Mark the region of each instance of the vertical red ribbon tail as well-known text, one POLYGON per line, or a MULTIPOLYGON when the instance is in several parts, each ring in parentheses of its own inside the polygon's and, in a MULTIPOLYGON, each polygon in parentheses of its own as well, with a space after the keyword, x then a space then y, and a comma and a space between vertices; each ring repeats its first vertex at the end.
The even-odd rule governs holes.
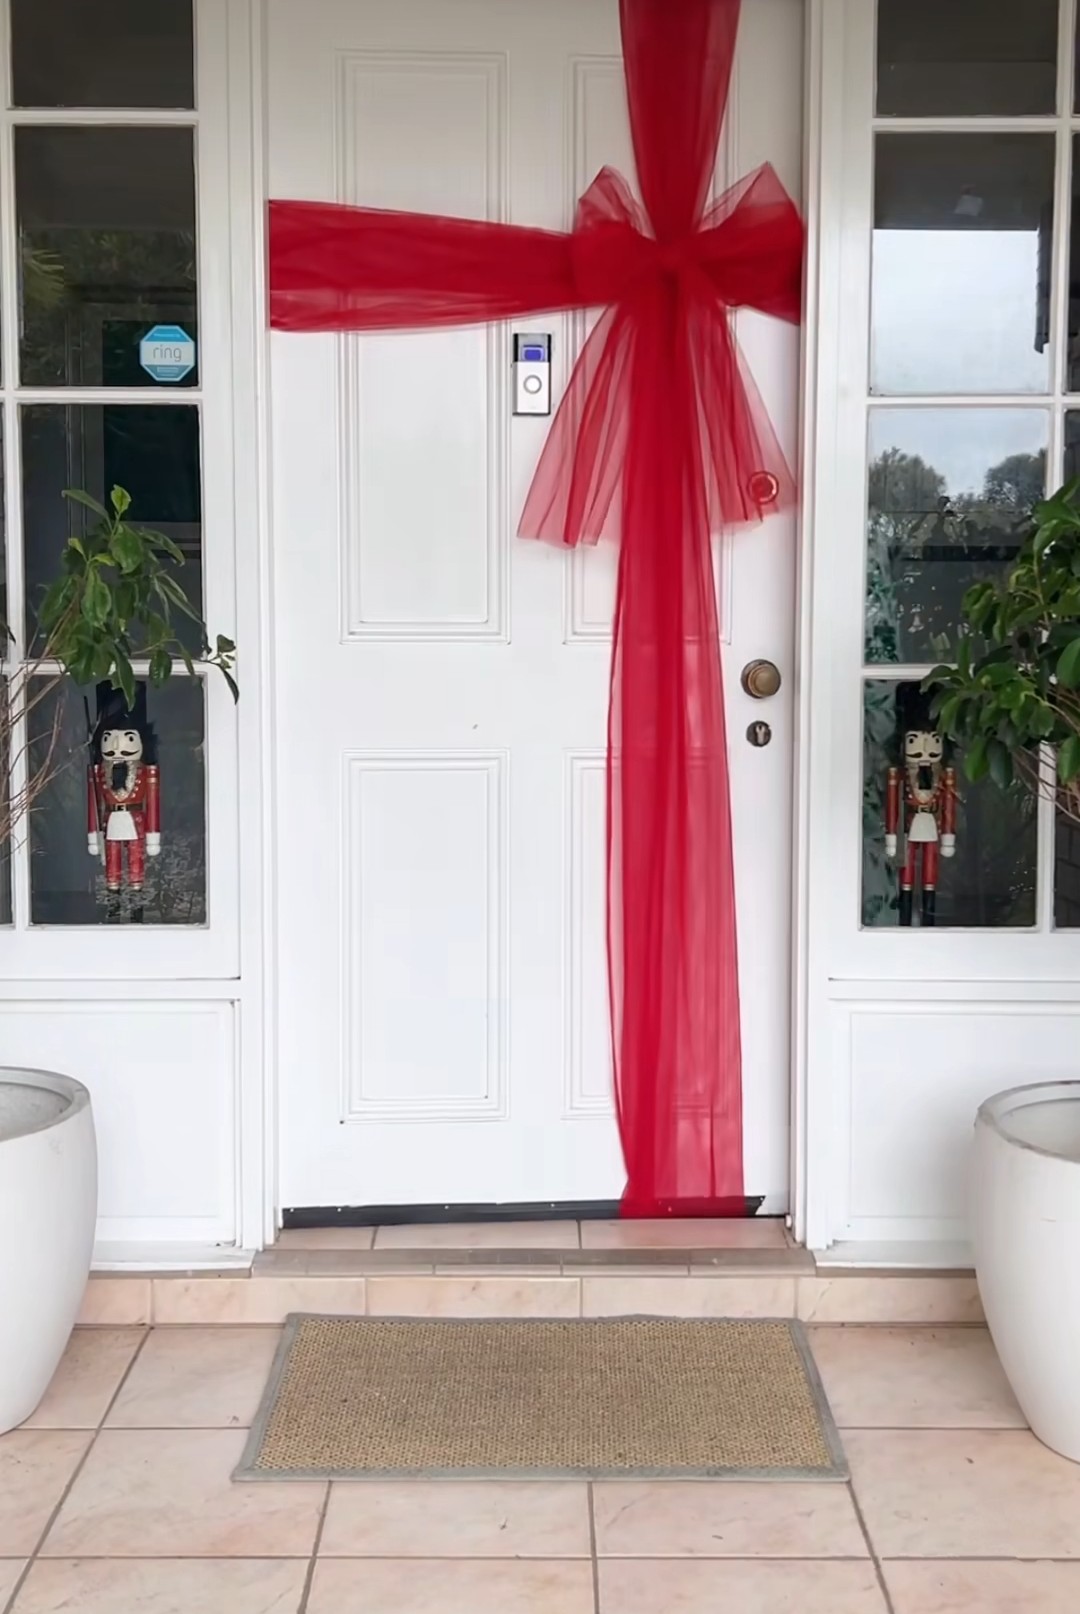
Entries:
MULTIPOLYGON (((690 333, 694 296, 670 275, 641 298, 636 313, 612 677, 609 747, 609 947, 617 1108, 627 1174, 623 1215, 646 1216, 742 1213, 743 1205, 742 1102, 737 951, 727 751, 709 511, 711 489, 703 454, 700 407, 732 400, 700 400, 690 333)), ((621 13, 631 124, 644 203, 659 242, 678 241, 699 227, 716 156, 733 56, 739 8, 736 0, 622 0, 621 13)), ((707 311, 713 322, 727 319, 718 301, 707 311)))

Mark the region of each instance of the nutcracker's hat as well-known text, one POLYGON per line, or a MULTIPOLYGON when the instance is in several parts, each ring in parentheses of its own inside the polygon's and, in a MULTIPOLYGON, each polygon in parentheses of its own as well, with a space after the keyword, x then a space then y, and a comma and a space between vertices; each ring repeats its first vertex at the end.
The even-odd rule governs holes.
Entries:
POLYGON ((896 690, 896 711, 898 732, 902 735, 913 730, 926 731, 938 731, 938 724, 932 713, 932 695, 923 690, 920 683, 912 681, 898 683, 896 690))
POLYGON ((101 742, 103 733, 108 729, 135 729, 143 741, 143 760, 148 764, 156 764, 156 733, 147 716, 147 692, 145 682, 136 682, 134 702, 130 707, 124 694, 107 680, 96 685, 96 720, 93 732, 93 761, 101 762, 101 742))

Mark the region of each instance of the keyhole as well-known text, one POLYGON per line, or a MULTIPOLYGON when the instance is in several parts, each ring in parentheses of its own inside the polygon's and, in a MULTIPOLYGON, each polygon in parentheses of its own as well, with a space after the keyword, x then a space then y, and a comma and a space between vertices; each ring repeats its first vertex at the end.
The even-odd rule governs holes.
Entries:
POLYGON ((772 737, 771 725, 762 720, 756 720, 750 724, 746 732, 746 737, 750 744, 756 748, 761 748, 768 745, 772 737))

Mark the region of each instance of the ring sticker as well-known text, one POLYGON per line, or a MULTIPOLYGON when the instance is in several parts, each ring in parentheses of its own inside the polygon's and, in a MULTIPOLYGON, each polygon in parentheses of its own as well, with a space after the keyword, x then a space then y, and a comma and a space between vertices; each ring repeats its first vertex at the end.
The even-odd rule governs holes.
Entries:
POLYGON ((780 491, 778 478, 772 472, 762 471, 756 471, 750 478, 748 484, 748 491, 751 497, 760 508, 776 502, 780 491))

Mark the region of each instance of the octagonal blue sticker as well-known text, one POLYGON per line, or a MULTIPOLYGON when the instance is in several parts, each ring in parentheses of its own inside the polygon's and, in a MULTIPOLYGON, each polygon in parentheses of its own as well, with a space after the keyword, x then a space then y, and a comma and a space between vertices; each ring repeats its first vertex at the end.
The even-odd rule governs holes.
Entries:
POLYGON ((139 342, 139 359, 142 368, 158 383, 174 384, 184 379, 194 368, 196 361, 196 342, 182 327, 174 324, 160 324, 154 326, 139 342))

